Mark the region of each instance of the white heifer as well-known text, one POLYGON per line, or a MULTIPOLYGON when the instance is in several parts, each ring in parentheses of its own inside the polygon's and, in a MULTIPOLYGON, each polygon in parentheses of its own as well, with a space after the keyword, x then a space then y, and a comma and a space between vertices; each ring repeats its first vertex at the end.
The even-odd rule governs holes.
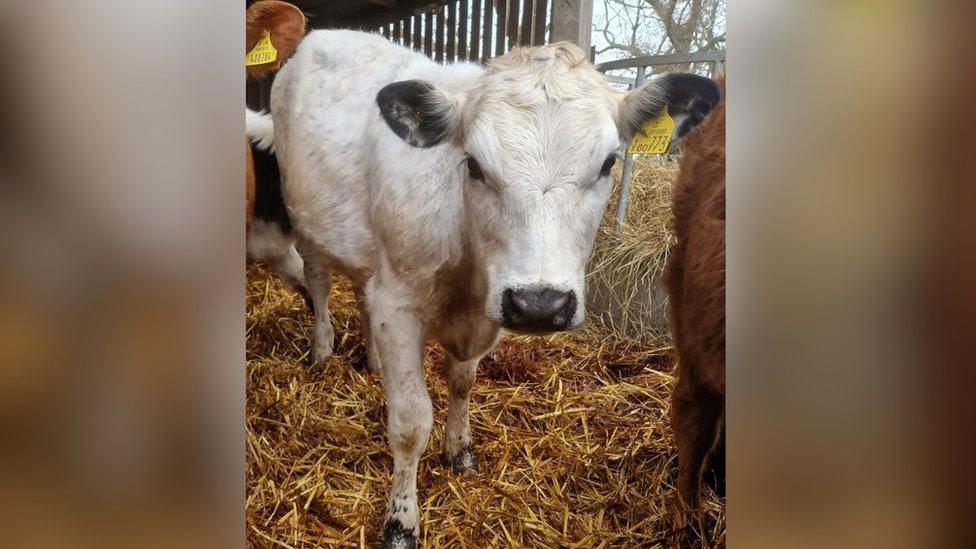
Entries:
POLYGON ((417 467, 432 428, 432 409, 422 367, 424 338, 431 337, 444 346, 450 399, 443 453, 457 472, 470 475, 476 469, 468 418, 468 401, 478 360, 494 346, 500 327, 533 332, 564 330, 578 325, 584 317, 584 269, 611 186, 610 172, 618 149, 648 119, 668 106, 683 133, 704 117, 720 96, 712 81, 692 75, 668 75, 627 94, 612 90, 579 48, 565 43, 516 50, 482 67, 470 64, 441 65, 375 35, 349 31, 317 31, 309 34, 276 80, 271 94, 278 154, 284 177, 284 189, 316 314, 313 355, 321 363, 332 353, 333 334, 328 318, 327 299, 333 270, 350 276, 361 299, 370 365, 380 370, 387 397, 388 435, 395 464, 383 535, 385 547, 415 547, 419 529, 416 490, 417 467))

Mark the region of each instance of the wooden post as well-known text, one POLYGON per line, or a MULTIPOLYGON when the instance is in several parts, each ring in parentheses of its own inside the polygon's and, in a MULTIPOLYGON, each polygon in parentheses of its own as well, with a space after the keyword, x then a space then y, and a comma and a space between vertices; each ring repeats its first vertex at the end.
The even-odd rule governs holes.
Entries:
MULTIPOLYGON (((471 24, 470 33, 471 33, 469 54, 466 60, 478 63, 481 59, 481 0, 471 0, 471 24)), ((491 2, 487 0, 488 4, 491 2)))
POLYGON ((424 52, 428 57, 433 58, 433 38, 434 34, 433 23, 433 10, 428 10, 424 16, 424 52))
POLYGON ((591 0, 552 0, 551 33, 552 42, 561 41, 569 41, 575 43, 582 48, 584 52, 588 52, 591 44, 591 29, 593 5, 591 0))
POLYGON ((468 23, 469 19, 468 4, 468 0, 460 0, 459 5, 457 35, 457 49, 458 47, 457 58, 460 61, 467 61, 469 58, 469 34, 468 23))
POLYGON ((446 24, 447 35, 445 61, 452 64, 456 58, 456 47, 458 34, 457 17, 456 5, 453 1, 449 1, 447 5, 447 26, 446 24))
POLYGON ((506 51, 506 35, 507 15, 507 0, 495 0, 495 6, 497 13, 496 29, 494 38, 495 42, 495 56, 502 56, 506 51))
MULTIPOLYGON (((484 42, 482 50, 482 62, 492 57, 492 41, 493 15, 493 4, 492 0, 483 0, 484 5, 483 18, 483 28, 482 35, 484 42)), ((505 0, 497 0, 503 2, 505 0)))
POLYGON ((507 37, 507 51, 511 51, 514 47, 518 45, 519 19, 519 0, 509 0, 507 15, 507 29, 506 33, 507 37))
POLYGON ((545 43, 546 24, 548 0, 535 0, 535 11, 532 35, 532 45, 541 45, 545 43))
POLYGON ((531 44, 531 38, 533 15, 533 4, 532 0, 523 0, 522 7, 522 19, 520 28, 518 44, 521 46, 527 46, 531 44))
POLYGON ((413 49, 419 51, 423 51, 423 40, 422 19, 421 15, 418 14, 413 16, 413 24, 412 39, 413 49))
POLYGON ((441 6, 435 10, 435 17, 436 19, 434 27, 435 37, 435 53, 434 58, 436 62, 443 63, 444 59, 444 47, 445 11, 444 6, 441 6))

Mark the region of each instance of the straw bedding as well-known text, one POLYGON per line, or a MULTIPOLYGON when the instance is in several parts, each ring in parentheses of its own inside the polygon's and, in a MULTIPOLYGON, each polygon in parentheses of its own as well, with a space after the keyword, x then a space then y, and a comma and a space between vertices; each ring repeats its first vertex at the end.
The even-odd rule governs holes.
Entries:
MULTIPOLYGON (((673 381, 668 342, 630 339, 608 334, 598 322, 581 331, 544 337, 505 336, 496 349, 481 362, 471 400, 471 426, 480 457, 480 474, 463 480, 438 460, 447 402, 440 349, 429 343, 425 366, 435 413, 434 429, 418 475, 423 547, 628 547, 723 546, 725 538, 725 502, 706 487, 702 514, 681 517, 670 507, 676 461, 667 414, 667 401, 673 381)), ((347 281, 338 277, 331 300, 333 325, 336 333, 335 354, 321 371, 306 366, 312 319, 302 299, 263 268, 252 265, 247 274, 247 487, 246 516, 248 545, 258 547, 378 547, 392 462, 385 441, 385 406, 380 379, 365 371, 365 355, 357 313, 347 281)))
MULTIPOLYGON (((587 287, 590 322, 604 333, 612 333, 649 342, 659 342, 667 339, 666 295, 659 282, 669 248, 676 240, 669 227, 671 215, 671 184, 677 177, 678 163, 654 156, 638 156, 634 162, 626 217, 620 229, 616 228, 615 209, 620 185, 615 187, 602 223, 588 268, 587 287)), ((619 182, 620 170, 619 164, 615 176, 619 182)))

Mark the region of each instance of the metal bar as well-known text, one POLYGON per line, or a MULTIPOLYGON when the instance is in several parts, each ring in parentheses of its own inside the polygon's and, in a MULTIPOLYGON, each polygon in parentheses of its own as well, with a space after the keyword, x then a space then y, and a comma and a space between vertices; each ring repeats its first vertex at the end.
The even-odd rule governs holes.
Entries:
POLYGON ((471 0, 471 28, 470 47, 467 59, 472 62, 476 62, 480 60, 481 22, 481 0, 471 0))
POLYGON ((455 1, 451 0, 447 5, 447 37, 445 58, 447 62, 454 62, 456 58, 457 40, 458 27, 457 24, 457 14, 455 1))
POLYGON ((429 57, 433 57, 433 10, 432 10, 425 13, 424 18, 424 53, 429 57))
POLYGON ((532 45, 540 45, 545 44, 546 22, 548 4, 548 0, 535 0, 534 7, 534 20, 532 36, 532 45))
MULTIPOLYGON (((629 191, 630 182, 633 166, 633 155, 629 154, 625 150, 624 162, 621 175, 621 183, 616 208, 616 231, 619 235, 626 214, 629 191)), ((635 88, 641 85, 645 79, 646 67, 638 67, 635 83, 635 88)))
POLYGON ((468 60, 469 56, 468 49, 469 40, 468 33, 468 21, 469 17, 468 8, 468 0, 459 0, 459 21, 457 41, 457 49, 458 47, 457 59, 463 61, 468 60))
POLYGON ((626 85, 630 88, 632 88, 634 84, 634 80, 630 78, 622 77, 611 75, 604 75, 608 82, 626 85))
POLYGON ((390 25, 388 24, 384 24, 382 28, 382 32, 384 37, 388 40, 391 38, 390 25))
POLYGON ((701 62, 724 61, 726 57, 726 51, 707 51, 679 54, 670 54, 649 56, 618 60, 602 63, 597 66, 598 70, 603 71, 632 68, 645 66, 692 63, 701 62))
POLYGON ((496 29, 494 38, 495 42, 495 55, 499 56, 504 54, 506 50, 506 46, 507 0, 495 0, 497 14, 496 29))

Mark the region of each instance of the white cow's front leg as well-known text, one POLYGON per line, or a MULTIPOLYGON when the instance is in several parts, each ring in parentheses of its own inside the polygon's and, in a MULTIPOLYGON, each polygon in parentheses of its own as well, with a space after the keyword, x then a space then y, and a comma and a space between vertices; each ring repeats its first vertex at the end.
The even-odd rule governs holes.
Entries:
POLYGON ((369 309, 366 305, 366 300, 364 291, 362 286, 355 286, 354 291, 358 309, 360 314, 361 320, 362 333, 366 350, 367 364, 367 368, 370 373, 380 373, 380 362, 375 344, 373 340, 369 309))
POLYGON ((445 362, 446 375, 449 394, 449 403, 442 457, 452 468, 454 472, 466 477, 473 476, 477 471, 477 457, 473 447, 469 421, 469 395, 474 382, 478 359, 463 361, 459 361, 446 353, 445 362))
POLYGON ((419 515, 416 490, 416 482, 419 460, 427 446, 432 425, 432 405, 428 394, 422 366, 424 334, 422 324, 408 309, 399 306, 392 300, 375 291, 367 294, 373 340, 379 354, 383 384, 387 398, 388 438, 393 457, 393 480, 386 513, 383 534, 383 548, 416 548, 419 531, 419 515))

